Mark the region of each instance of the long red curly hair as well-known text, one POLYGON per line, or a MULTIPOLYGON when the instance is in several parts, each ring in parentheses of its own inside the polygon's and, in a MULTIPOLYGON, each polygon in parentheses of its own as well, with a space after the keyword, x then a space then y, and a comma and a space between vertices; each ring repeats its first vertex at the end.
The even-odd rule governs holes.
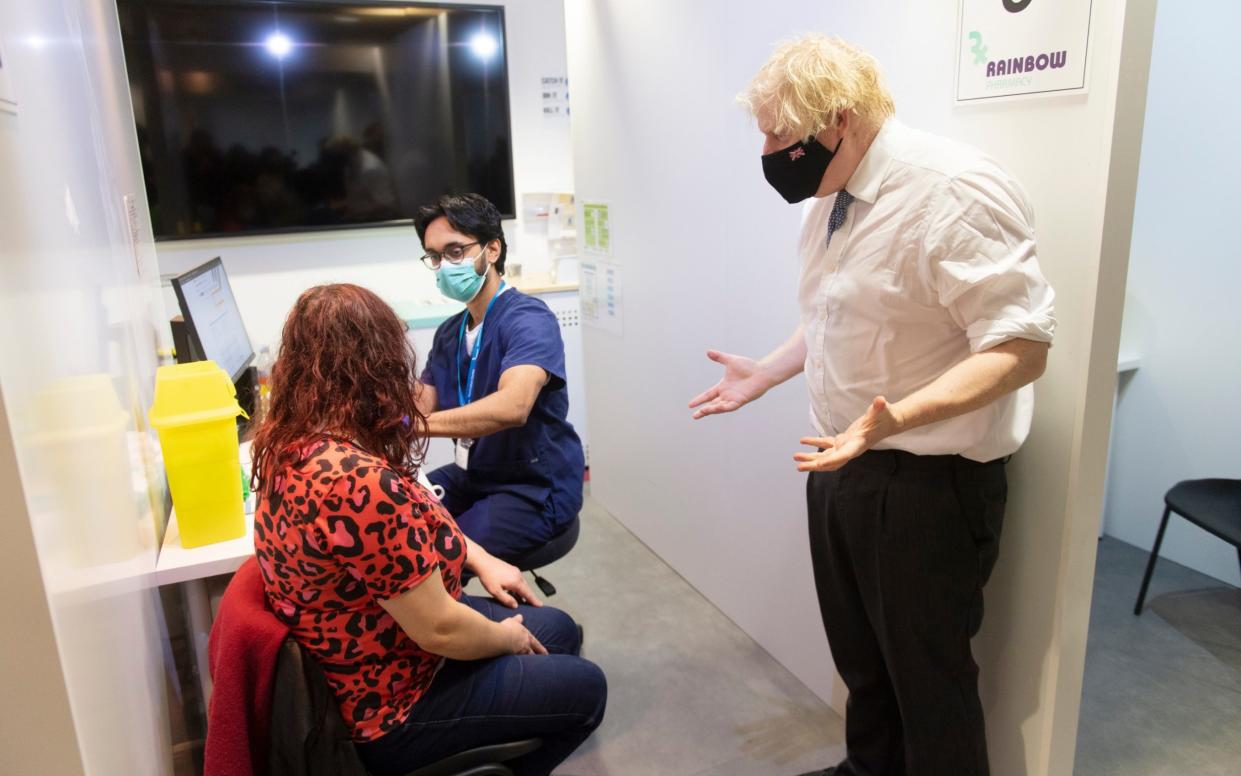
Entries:
POLYGON ((402 322, 390 307, 370 290, 349 283, 316 286, 300 294, 285 323, 278 357, 271 375, 271 409, 254 437, 252 477, 268 495, 278 472, 298 464, 306 445, 328 433, 350 438, 367 452, 382 458, 399 471, 412 477, 427 452, 427 420, 415 404, 416 356, 402 322))

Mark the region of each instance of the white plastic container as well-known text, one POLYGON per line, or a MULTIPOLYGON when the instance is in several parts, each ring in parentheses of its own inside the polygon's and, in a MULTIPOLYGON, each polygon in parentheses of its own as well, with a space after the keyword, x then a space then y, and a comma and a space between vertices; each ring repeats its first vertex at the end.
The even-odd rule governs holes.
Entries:
POLYGON ((58 543, 69 566, 83 568, 133 559, 142 549, 139 501, 135 488, 128 441, 129 416, 122 408, 110 376, 102 373, 58 379, 36 395, 33 408, 31 442, 38 471, 33 473, 37 495, 60 512, 58 543))

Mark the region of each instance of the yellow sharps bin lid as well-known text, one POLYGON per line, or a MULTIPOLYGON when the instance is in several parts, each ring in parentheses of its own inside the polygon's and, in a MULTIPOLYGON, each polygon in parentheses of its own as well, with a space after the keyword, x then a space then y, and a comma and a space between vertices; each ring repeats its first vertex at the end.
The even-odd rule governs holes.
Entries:
POLYGON ((149 414, 150 424, 159 429, 232 418, 245 414, 236 399, 235 387, 228 374, 212 360, 163 366, 157 369, 154 402, 149 414))

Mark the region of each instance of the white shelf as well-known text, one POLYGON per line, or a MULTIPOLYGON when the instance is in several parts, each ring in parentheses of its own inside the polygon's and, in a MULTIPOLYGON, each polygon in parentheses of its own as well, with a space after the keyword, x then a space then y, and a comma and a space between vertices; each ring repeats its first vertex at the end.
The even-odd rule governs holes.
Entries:
POLYGON ((564 292, 575 292, 579 290, 579 285, 578 281, 566 282, 561 282, 553 279, 550 273, 545 272, 541 273, 533 273, 512 279, 511 285, 523 293, 530 295, 564 292))
MULTIPOLYGON (((248 558, 254 554, 252 505, 254 498, 252 493, 244 517, 245 532, 240 538, 186 549, 182 544, 175 507, 171 510, 153 577, 155 585, 175 584, 233 572, 248 558)), ((239 445, 239 457, 243 471, 249 472, 251 443, 247 441, 239 445)))
POLYGON ((240 538, 186 549, 182 544, 174 507, 170 516, 154 574, 155 585, 174 584, 234 572, 248 558, 254 554, 253 531, 253 514, 245 514, 245 532, 240 538))

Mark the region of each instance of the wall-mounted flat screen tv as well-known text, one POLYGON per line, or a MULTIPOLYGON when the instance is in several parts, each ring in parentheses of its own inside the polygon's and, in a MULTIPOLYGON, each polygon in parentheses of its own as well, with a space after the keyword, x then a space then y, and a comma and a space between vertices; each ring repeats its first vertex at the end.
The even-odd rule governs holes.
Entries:
POLYGON ((445 193, 475 191, 487 196, 507 217, 515 213, 503 8, 498 7, 371 2, 117 0, 144 175, 156 237, 162 240, 408 223, 419 206, 445 193))

